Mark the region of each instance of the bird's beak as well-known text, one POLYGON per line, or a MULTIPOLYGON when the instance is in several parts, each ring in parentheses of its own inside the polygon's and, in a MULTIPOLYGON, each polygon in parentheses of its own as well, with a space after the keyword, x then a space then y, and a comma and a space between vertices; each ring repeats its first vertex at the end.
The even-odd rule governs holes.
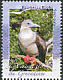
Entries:
POLYGON ((41 27, 37 24, 31 23, 33 24, 29 27, 41 27))

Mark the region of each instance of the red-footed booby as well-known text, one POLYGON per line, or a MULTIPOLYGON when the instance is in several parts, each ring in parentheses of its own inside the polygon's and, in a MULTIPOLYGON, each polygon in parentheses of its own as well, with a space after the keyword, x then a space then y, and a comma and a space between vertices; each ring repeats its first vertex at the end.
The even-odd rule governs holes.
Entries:
POLYGON ((37 24, 34 24, 31 20, 27 19, 29 20, 24 20, 21 25, 20 32, 18 36, 20 44, 20 46, 23 52, 27 55, 32 56, 36 56, 37 58, 37 55, 39 59, 44 63, 45 61, 46 47, 46 42, 37 34, 38 33, 33 31, 32 32, 31 27, 41 27, 37 24))

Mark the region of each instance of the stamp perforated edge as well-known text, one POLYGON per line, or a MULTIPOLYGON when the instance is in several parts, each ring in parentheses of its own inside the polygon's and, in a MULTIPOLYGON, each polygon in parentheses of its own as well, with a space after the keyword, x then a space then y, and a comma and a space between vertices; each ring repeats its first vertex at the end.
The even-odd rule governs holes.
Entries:
MULTIPOLYGON (((7 1, 6 0, 6 2, 7 2, 7 1)), ((26 2, 27 2, 27 1, 26 0, 26 2)))

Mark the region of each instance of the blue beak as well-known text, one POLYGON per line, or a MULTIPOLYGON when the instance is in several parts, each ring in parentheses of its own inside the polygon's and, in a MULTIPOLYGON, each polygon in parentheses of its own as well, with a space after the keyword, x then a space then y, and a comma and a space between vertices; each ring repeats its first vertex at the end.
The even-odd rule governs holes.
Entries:
POLYGON ((35 24, 33 23, 29 26, 32 27, 41 27, 37 24, 35 24))

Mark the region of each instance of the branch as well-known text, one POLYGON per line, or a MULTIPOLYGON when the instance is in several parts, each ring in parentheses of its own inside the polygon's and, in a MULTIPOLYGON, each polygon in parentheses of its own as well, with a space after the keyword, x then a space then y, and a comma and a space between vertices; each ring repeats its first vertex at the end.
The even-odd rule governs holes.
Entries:
POLYGON ((25 11, 29 10, 31 9, 26 9, 20 12, 15 12, 13 11, 9 13, 20 14, 25 11))
POLYGON ((52 42, 53 42, 53 38, 51 38, 46 42, 46 46, 52 42))
MULTIPOLYGON (((46 65, 43 63, 38 59, 36 59, 36 62, 40 64, 42 67, 47 68, 51 70, 53 69, 49 66, 47 65, 46 65)), ((14 55, 13 58, 18 58, 16 57, 20 58, 24 58, 26 56, 22 55, 14 55)))
POLYGON ((50 48, 54 45, 52 44, 50 44, 47 48, 47 53, 49 49, 50 48))
POLYGON ((52 70, 52 68, 50 66, 46 65, 43 63, 38 59, 36 59, 36 62, 43 66, 44 68, 48 68, 48 69, 52 70))

